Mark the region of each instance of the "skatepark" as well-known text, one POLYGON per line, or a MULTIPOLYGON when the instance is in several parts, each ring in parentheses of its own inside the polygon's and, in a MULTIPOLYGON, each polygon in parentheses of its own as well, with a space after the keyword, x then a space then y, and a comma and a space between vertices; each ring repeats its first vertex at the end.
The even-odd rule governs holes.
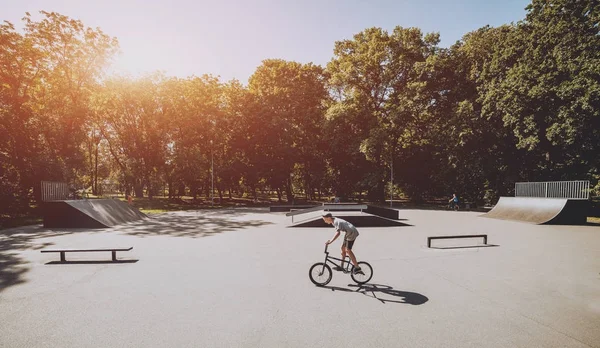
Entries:
MULTIPOLYGON (((354 284, 347 273, 334 272, 332 281, 325 287, 317 287, 307 278, 310 265, 323 261, 323 243, 335 234, 332 227, 295 228, 286 212, 270 212, 268 208, 236 208, 163 213, 109 228, 46 228, 40 225, 5 230, 0 241, 3 268, 0 275, 0 347, 85 347, 108 346, 139 347, 507 347, 600 347, 600 227, 596 225, 543 225, 483 217, 481 212, 398 210, 399 226, 362 227, 354 249, 358 259, 368 261, 375 271, 371 282, 361 286, 354 284), (46 248, 134 247, 130 251, 118 253, 119 262, 110 261, 110 253, 67 253, 67 262, 57 262, 59 255, 39 252, 46 248), (436 240, 427 248, 427 237, 445 235, 475 235, 487 234, 487 245, 479 239, 456 239, 436 240)), ((360 215, 366 212, 331 211, 335 215, 360 215)), ((339 240, 330 247, 331 254, 339 254, 339 240)))
POLYGON ((98 2, 48 1, 4 1, 0 34, 0 342, 0 348, 190 347, 441 348, 600 348, 600 1, 587 0, 450 1, 204 2, 98 2))

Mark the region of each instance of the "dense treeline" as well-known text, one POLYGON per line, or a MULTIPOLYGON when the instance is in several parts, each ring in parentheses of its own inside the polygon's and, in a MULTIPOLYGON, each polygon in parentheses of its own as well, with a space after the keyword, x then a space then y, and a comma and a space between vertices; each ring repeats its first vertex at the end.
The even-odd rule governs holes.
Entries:
POLYGON ((381 201, 390 193, 390 169, 394 171, 394 191, 415 200, 458 192, 468 200, 482 202, 510 192, 515 181, 590 179, 596 186, 600 174, 600 6, 597 0, 532 0, 525 19, 516 24, 477 29, 447 49, 439 46, 439 34, 426 34, 415 28, 397 27, 390 32, 377 28, 366 29, 349 40, 335 42, 332 59, 326 67, 272 59, 263 61, 245 86, 237 81, 224 82, 212 76, 175 78, 157 74, 137 79, 103 76, 103 71, 119 47, 116 39, 60 14, 43 12, 44 19, 36 22, 27 13, 21 33, 9 22, 0 26, 0 204, 4 212, 17 213, 38 197, 40 180, 66 181, 99 194, 105 183, 117 183, 124 191, 151 196, 166 189, 169 195, 209 196, 211 188, 211 165, 214 161, 215 196, 252 195, 263 189, 277 191, 281 199, 291 200, 299 192, 313 199, 330 192, 342 196, 367 194, 369 200, 381 201))

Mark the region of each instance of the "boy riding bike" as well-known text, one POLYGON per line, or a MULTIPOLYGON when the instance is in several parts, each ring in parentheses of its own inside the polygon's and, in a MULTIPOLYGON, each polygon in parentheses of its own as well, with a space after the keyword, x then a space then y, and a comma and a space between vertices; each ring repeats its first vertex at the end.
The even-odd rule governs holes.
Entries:
MULTIPOLYGON (((330 212, 322 216, 325 223, 333 225, 336 230, 334 237, 326 242, 326 246, 332 243, 339 237, 341 231, 345 232, 344 241, 341 248, 341 259, 344 260, 347 254, 350 258, 352 263, 355 266, 354 271, 356 273, 362 273, 361 269, 358 265, 356 258, 352 250, 354 243, 359 234, 359 233, 355 226, 348 222, 342 219, 338 218, 334 218, 330 212)), ((344 270, 344 264, 343 260, 341 266, 339 270, 344 270)))

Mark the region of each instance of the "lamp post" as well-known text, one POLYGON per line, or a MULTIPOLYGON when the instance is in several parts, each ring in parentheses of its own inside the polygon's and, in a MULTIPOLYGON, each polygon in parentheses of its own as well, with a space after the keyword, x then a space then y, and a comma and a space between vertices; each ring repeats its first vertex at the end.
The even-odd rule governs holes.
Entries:
POLYGON ((394 207, 393 206, 393 153, 392 151, 391 162, 390 181, 390 208, 394 207))
POLYGON ((213 140, 211 140, 211 207, 214 207, 214 155, 213 144, 213 140))

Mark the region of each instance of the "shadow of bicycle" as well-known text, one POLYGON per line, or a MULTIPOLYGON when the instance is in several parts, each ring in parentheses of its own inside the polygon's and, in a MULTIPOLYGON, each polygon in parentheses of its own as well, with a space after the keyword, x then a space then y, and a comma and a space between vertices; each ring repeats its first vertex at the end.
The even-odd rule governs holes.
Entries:
POLYGON ((366 296, 371 297, 383 303, 397 303, 415 305, 422 305, 428 301, 427 297, 418 293, 397 290, 388 285, 376 284, 366 284, 362 285, 348 284, 350 288, 346 288, 331 286, 327 286, 321 287, 333 291, 351 292, 358 293, 366 296), (351 288, 357 288, 354 290, 351 288))

